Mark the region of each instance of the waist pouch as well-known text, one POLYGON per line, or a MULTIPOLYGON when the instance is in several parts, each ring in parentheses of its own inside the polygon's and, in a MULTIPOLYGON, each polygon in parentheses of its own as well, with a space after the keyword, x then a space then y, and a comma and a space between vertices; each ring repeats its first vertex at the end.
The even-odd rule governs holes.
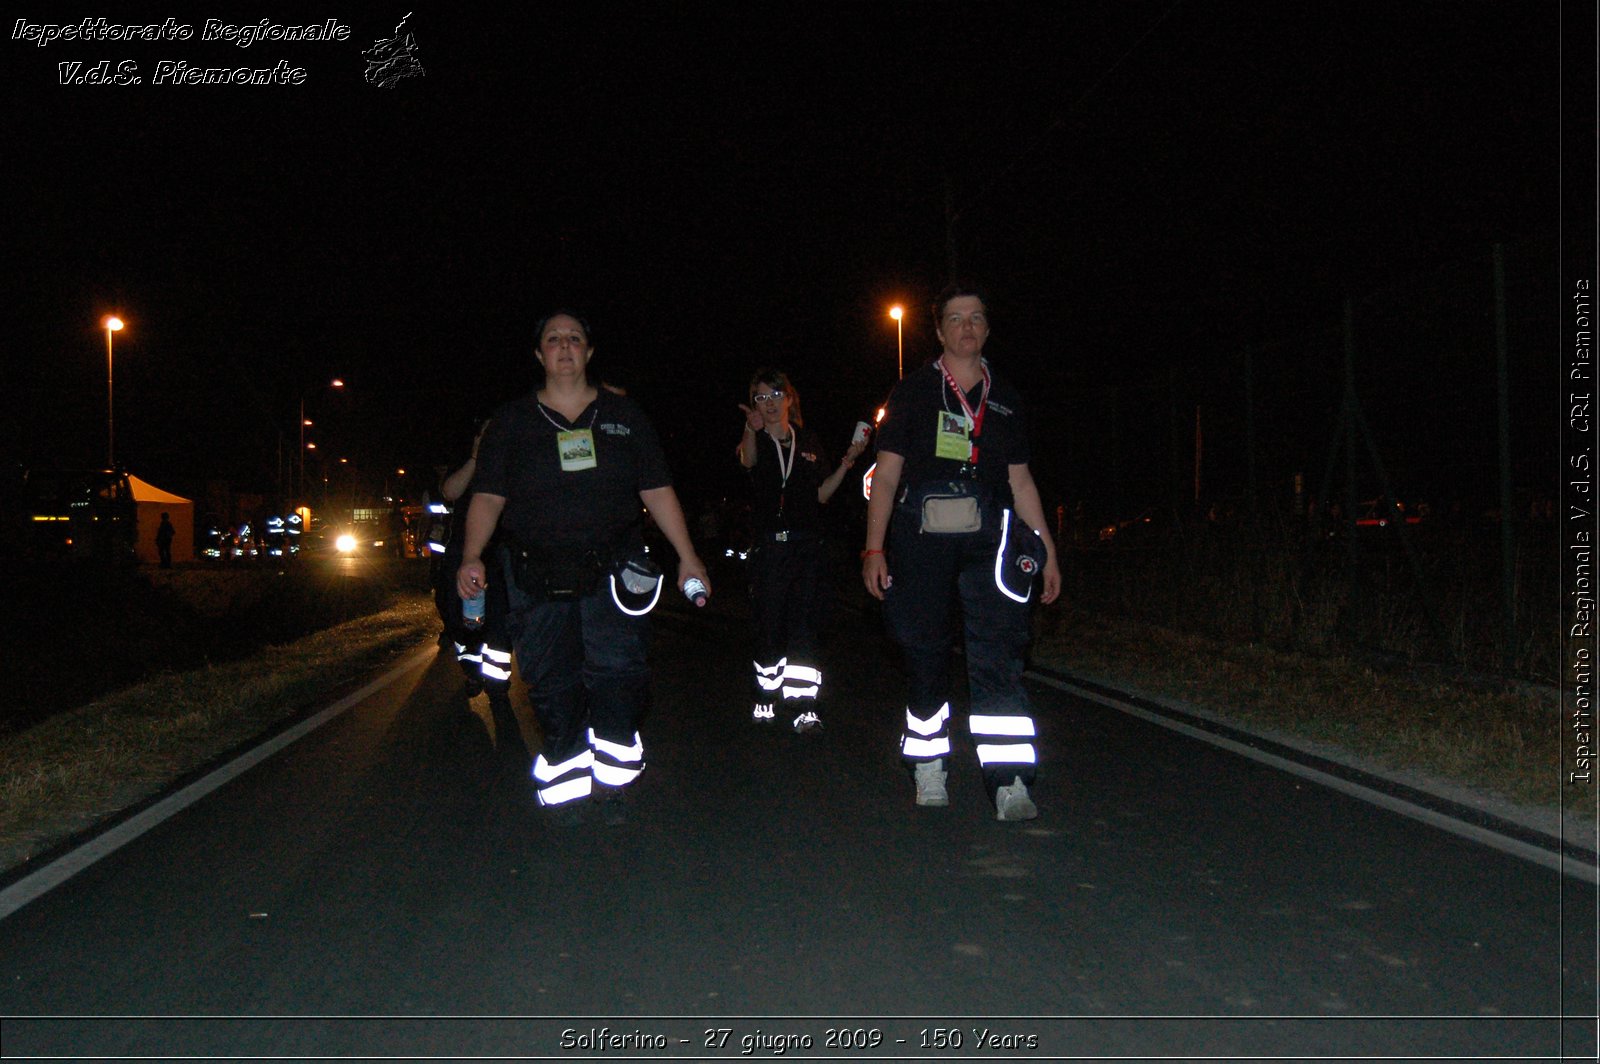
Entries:
POLYGON ((899 502, 899 509, 916 520, 921 533, 940 535, 966 534, 994 528, 1000 512, 991 489, 977 481, 965 480, 927 482, 905 490, 899 502))
POLYGON ((998 521, 1000 538, 995 557, 994 580, 997 589, 1008 598, 1019 603, 1029 602, 1048 556, 1042 537, 1008 509, 1004 509, 998 521))
POLYGON ((548 601, 573 601, 584 597, 594 591, 610 568, 605 555, 597 549, 574 546, 531 546, 514 545, 509 548, 509 566, 512 578, 519 590, 533 598, 548 601))

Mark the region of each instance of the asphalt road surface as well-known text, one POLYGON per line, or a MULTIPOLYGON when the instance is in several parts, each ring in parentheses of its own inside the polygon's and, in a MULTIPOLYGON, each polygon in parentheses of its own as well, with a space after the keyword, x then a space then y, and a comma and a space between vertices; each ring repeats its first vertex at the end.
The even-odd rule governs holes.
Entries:
MULTIPOLYGON (((1036 822, 996 823, 964 736, 959 738, 948 809, 917 809, 896 752, 902 682, 874 615, 842 610, 829 626, 824 733, 810 737, 748 721, 746 631, 735 608, 692 615, 676 603, 656 617, 654 709, 643 727, 649 767, 630 797, 627 823, 557 827, 537 806, 512 743, 496 748, 483 699, 468 705, 453 660, 432 660, 0 922, 0 1011, 6 1057, 348 1056, 662 1059, 750 1056, 939 1059, 1484 1057, 1593 1058, 1595 887, 1051 688, 1036 687, 1043 764, 1036 822)), ((539 741, 523 703, 525 741, 539 741)), ((724 580, 718 607, 738 597, 724 580)))

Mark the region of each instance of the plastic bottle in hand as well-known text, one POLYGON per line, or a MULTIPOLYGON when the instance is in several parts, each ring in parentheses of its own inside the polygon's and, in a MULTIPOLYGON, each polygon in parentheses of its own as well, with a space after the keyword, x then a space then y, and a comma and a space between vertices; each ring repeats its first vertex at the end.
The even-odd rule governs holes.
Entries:
POLYGON ((683 584, 683 591, 687 599, 699 608, 705 606, 708 599, 708 590, 705 584, 697 577, 691 577, 683 584))
POLYGON ((482 627, 484 623, 486 603, 486 594, 485 590, 479 590, 473 597, 463 600, 462 610, 464 626, 469 629, 477 629, 482 627))

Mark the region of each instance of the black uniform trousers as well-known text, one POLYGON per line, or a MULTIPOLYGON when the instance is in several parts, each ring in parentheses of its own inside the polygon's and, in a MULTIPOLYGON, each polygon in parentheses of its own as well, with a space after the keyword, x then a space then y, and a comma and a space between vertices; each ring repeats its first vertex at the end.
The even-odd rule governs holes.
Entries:
POLYGON ((1022 682, 1025 650, 1030 637, 1029 604, 1015 602, 1000 591, 995 582, 998 535, 988 520, 981 531, 958 534, 921 533, 916 513, 898 511, 889 531, 891 585, 885 595, 885 617, 891 637, 903 650, 909 684, 902 752, 908 762, 948 757, 952 648, 957 607, 962 619, 970 699, 969 725, 989 793, 1018 777, 1032 785, 1036 760, 1031 704, 1022 682))
POLYGON ((514 584, 504 550, 497 557, 500 582, 507 587, 510 606, 508 629, 536 717, 544 734, 544 746, 532 770, 542 805, 558 805, 590 796, 594 785, 622 788, 635 780, 645 765, 637 726, 649 703, 648 618, 624 613, 613 600, 608 580, 578 599, 552 602, 529 594, 514 584))
POLYGON ((484 687, 492 696, 508 692, 510 684, 511 644, 507 628, 509 602, 505 580, 491 580, 486 591, 484 623, 476 629, 466 626, 463 615, 463 602, 457 589, 457 574, 462 560, 458 537, 454 537, 450 549, 429 559, 435 604, 460 666, 470 685, 484 687))
POLYGON ((768 534, 760 537, 750 563, 750 596, 756 632, 756 654, 753 702, 771 703, 783 698, 794 703, 816 698, 820 688, 820 673, 817 669, 817 634, 818 600, 823 578, 824 544, 820 534, 791 532, 781 541, 768 534))

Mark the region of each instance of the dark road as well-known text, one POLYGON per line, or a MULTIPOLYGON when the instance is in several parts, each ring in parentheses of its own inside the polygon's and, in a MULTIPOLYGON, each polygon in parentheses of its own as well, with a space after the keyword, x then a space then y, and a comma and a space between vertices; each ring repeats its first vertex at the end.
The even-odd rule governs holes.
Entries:
POLYGON ((1040 819, 1019 825, 995 822, 970 752, 959 738, 948 809, 917 809, 896 755, 900 679, 873 618, 844 610, 830 628, 823 734, 808 737, 748 722, 743 631, 733 613, 689 616, 677 605, 656 618, 654 709, 642 728, 649 767, 631 797, 627 824, 556 828, 535 805, 528 782, 496 756, 482 703, 468 709, 453 661, 438 657, 0 923, 0 1000, 6 1056, 370 1056, 974 1058, 1470 1056, 1589 1057, 1594 1042, 1593 1007, 1593 887, 1050 688, 1035 687, 1041 731, 1040 819))

